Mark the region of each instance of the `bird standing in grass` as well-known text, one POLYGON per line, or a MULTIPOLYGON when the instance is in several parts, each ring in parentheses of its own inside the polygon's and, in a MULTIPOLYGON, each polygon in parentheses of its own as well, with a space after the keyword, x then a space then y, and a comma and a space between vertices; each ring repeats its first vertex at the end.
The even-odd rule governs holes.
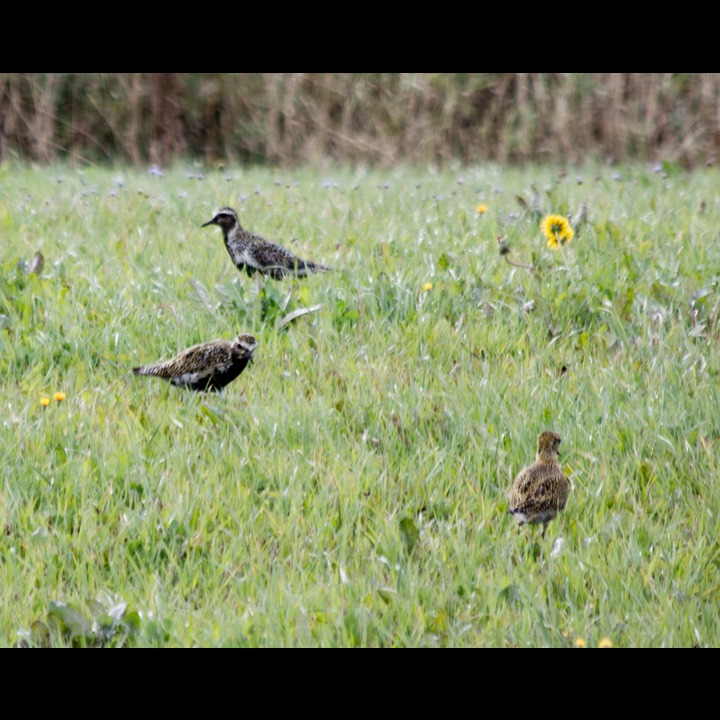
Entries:
POLYGON ((536 462, 521 471, 514 480, 508 495, 509 503, 509 512, 519 521, 519 525, 543 523, 542 537, 544 538, 548 523, 566 506, 570 485, 569 481, 562 471, 558 461, 558 449, 562 439, 556 432, 546 431, 538 435, 536 462))
POLYGON ((222 391, 224 387, 240 375, 252 359, 253 353, 257 346, 257 340, 252 335, 240 334, 233 341, 217 340, 192 346, 171 359, 133 368, 134 374, 155 376, 168 380, 173 385, 199 391, 222 391))
POLYGON ((311 272, 329 271, 329 268, 308 260, 301 259, 285 248, 278 244, 251 233, 241 227, 236 211, 229 207, 223 207, 215 211, 213 218, 200 227, 205 227, 212 224, 218 225, 222 231, 226 247, 234 263, 240 271, 245 270, 250 277, 256 272, 278 280, 288 273, 302 278, 311 272))

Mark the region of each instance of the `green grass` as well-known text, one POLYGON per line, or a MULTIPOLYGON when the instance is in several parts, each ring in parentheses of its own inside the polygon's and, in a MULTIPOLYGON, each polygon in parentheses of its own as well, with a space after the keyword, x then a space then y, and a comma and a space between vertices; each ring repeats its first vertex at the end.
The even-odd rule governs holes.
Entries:
POLYGON ((136 170, 56 167, 40 170, 7 164, 0 167, 0 448, 0 644, 179 646, 572 646, 608 638, 615 647, 720 645, 720 544, 718 331, 720 260, 718 170, 653 172, 647 167, 512 170, 489 166, 439 171, 205 169, 179 165, 161 177, 136 170), (192 344, 249 331, 260 340, 255 362, 221 396, 194 394, 131 373, 132 366, 170 356, 192 344), (547 428, 562 435, 562 462, 574 485, 566 510, 550 525, 544 542, 538 530, 519 533, 504 496, 515 474, 534 458, 536 435, 547 428), (266 282, 241 276, 230 262, 217 227, 199 228, 224 203, 238 208, 244 226, 338 270, 299 281, 266 282), (534 202, 541 213, 576 214, 584 202, 589 215, 571 243, 556 251, 546 248, 534 202), (46 257, 40 278, 17 267, 38 250, 46 257), (287 313, 321 303, 323 307, 278 329, 287 313), (499 255, 499 234, 511 247, 507 257, 499 255), (508 264, 534 264, 536 273, 508 264))

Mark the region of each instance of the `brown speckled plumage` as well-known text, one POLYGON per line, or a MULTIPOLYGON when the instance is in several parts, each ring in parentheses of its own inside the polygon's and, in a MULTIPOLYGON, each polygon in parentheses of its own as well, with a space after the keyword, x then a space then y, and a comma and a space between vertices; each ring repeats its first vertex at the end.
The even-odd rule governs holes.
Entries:
POLYGON ((278 244, 251 233, 241 227, 237 214, 232 208, 222 207, 215 211, 212 219, 200 227, 216 224, 221 228, 225 244, 231 258, 238 269, 252 275, 256 272, 279 279, 288 274, 304 277, 310 272, 327 271, 331 269, 308 260, 301 259, 285 248, 278 244))
POLYGON ((253 353, 257 346, 257 341, 252 335, 240 334, 233 341, 217 340, 192 346, 171 359, 133 368, 134 374, 155 376, 168 380, 174 385, 200 391, 220 391, 229 383, 240 375, 252 359, 253 353))
POLYGON ((558 461, 558 449, 562 439, 556 432, 547 431, 538 435, 536 462, 521 471, 514 480, 508 495, 509 503, 509 511, 519 522, 520 527, 525 523, 534 524, 543 523, 542 537, 544 537, 548 523, 566 506, 570 485, 569 481, 562 471, 558 461))

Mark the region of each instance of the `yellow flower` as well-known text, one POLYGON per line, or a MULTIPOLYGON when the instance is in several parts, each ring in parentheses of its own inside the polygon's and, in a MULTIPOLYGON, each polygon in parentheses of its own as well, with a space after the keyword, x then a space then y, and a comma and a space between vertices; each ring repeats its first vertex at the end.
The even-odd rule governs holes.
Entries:
POLYGON ((567 218, 561 215, 548 215, 541 221, 541 230, 547 238, 547 244, 549 248, 556 249, 561 245, 571 241, 575 234, 567 218))
POLYGON ((431 282, 427 282, 423 284, 422 289, 425 292, 429 291, 433 288, 433 284, 431 282))
POLYGON ((483 214, 487 212, 488 208, 486 204, 482 203, 480 203, 476 208, 476 212, 479 214, 483 214))
POLYGON ((613 646, 612 642, 609 638, 605 637, 599 641, 598 647, 601 648, 612 648, 613 646))
POLYGON ((582 638, 578 637, 575 641, 575 646, 579 648, 584 648, 586 645, 586 641, 582 638))
POLYGON ((60 402, 66 399, 66 393, 62 392, 63 391, 59 391, 54 393, 54 399, 58 402, 60 402))
POLYGON ((50 403, 50 398, 46 396, 41 396, 40 401, 41 405, 44 407, 48 406, 50 403))

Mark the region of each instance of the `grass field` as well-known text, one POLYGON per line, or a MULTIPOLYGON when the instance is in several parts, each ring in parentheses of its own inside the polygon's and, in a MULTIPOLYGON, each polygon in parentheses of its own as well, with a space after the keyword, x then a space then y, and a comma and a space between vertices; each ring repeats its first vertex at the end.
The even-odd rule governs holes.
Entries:
POLYGON ((493 166, 437 171, 206 169, 187 164, 159 174, 136 170, 0 167, 0 445, 0 644, 154 646, 426 646, 555 647, 718 646, 720 642, 719 353, 720 206, 717 168, 686 173, 672 166, 501 169, 493 166), (192 344, 252 332, 259 340, 254 363, 220 395, 192 393, 131 373, 131 367, 171 356, 192 344), (561 462, 573 485, 568 504, 541 540, 539 528, 519 532, 504 497, 515 474, 534 459, 536 434, 548 428, 562 435, 561 462), (236 208, 245 227, 335 269, 334 273, 278 282, 240 275, 229 259, 218 227, 200 228, 225 203, 236 208), (539 221, 548 212, 570 216, 577 235, 558 250, 548 249, 539 221), (39 249, 46 260, 40 275, 22 269, 39 249), (321 304, 320 308, 280 326, 291 312, 321 304))

